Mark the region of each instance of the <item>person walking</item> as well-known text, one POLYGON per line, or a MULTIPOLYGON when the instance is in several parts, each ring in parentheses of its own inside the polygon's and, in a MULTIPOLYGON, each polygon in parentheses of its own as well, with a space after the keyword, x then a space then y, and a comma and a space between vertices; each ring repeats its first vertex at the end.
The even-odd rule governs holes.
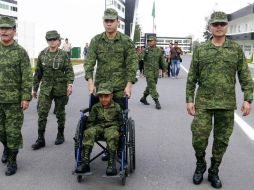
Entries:
POLYGON ((62 48, 67 54, 70 59, 71 57, 71 53, 72 47, 71 42, 70 44, 68 38, 66 38, 65 41, 65 43, 64 43, 62 48))
POLYGON ((59 44, 60 34, 55 30, 46 32, 46 39, 49 47, 45 49, 39 54, 37 64, 35 70, 33 86, 33 97, 37 99, 39 86, 40 84, 40 92, 38 100, 38 137, 36 141, 32 146, 32 149, 35 150, 45 147, 45 140, 44 136, 45 132, 48 114, 53 100, 54 100, 57 120, 58 126, 58 131, 57 136, 55 142, 55 146, 64 143, 65 113, 65 108, 67 99, 72 93, 72 87, 74 79, 74 75, 73 68, 70 62, 68 55, 63 50, 59 49, 59 44))
POLYGON ((85 60, 88 52, 89 47, 87 42, 83 50, 84 61, 85 60))
POLYGON ((234 121, 234 111, 236 108, 236 97, 235 92, 236 74, 237 74, 244 96, 243 103, 241 109, 244 117, 250 114, 253 97, 253 83, 250 71, 246 62, 244 54, 240 46, 235 42, 226 37, 228 26, 228 22, 227 15, 223 12, 215 12, 210 15, 209 28, 212 35, 211 39, 203 44, 194 52, 187 80, 186 91, 186 96, 187 110, 190 115, 194 116, 191 126, 192 134, 192 144, 195 151, 196 161, 196 168, 193 177, 193 184, 200 184, 207 167, 205 158, 207 145, 211 130, 213 129, 213 141, 211 163, 208 173, 208 179, 214 188, 222 188, 222 183, 219 177, 219 167, 221 164, 223 156, 227 149, 230 137, 233 131, 234 121), (195 85, 198 84, 197 91, 195 85))
POLYGON ((143 96, 140 100, 140 102, 146 105, 150 105, 146 99, 149 94, 150 94, 155 102, 155 108, 157 109, 161 109, 161 106, 159 100, 159 95, 156 89, 156 87, 158 80, 160 66, 165 72, 166 68, 165 58, 164 60, 164 54, 161 48, 157 47, 156 46, 156 37, 154 36, 149 36, 148 39, 148 48, 145 48, 142 53, 141 57, 143 58, 144 62, 144 70, 146 78, 147 84, 147 86, 143 94, 143 96))
POLYGON ((7 163, 7 170, 5 171, 5 175, 8 176, 15 174, 17 170, 17 156, 19 151, 23 146, 22 132, 21 131, 23 123, 24 117, 24 110, 28 109, 30 100, 32 99, 31 93, 32 89, 32 71, 29 57, 25 49, 18 44, 14 39, 16 32, 16 23, 14 19, 10 17, 4 16, 0 18, 0 39, 1 37, 0 46, 0 96, 0 140, 4 147, 3 154, 1 159, 2 163, 7 163))
POLYGON ((178 78, 178 77, 180 70, 180 63, 182 62, 181 55, 183 54, 182 49, 178 46, 178 42, 176 40, 174 43, 174 47, 170 49, 170 54, 172 69, 172 78, 178 78))

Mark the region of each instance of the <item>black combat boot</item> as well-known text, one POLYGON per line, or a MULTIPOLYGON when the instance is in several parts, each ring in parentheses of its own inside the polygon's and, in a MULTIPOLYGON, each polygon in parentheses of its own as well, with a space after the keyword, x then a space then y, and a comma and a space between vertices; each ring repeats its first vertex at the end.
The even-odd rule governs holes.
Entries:
POLYGON ((161 109, 161 106, 158 99, 154 99, 155 103, 155 108, 157 109, 161 109))
POLYGON ((218 175, 219 171, 219 168, 220 162, 216 161, 212 158, 211 159, 211 165, 209 169, 208 170, 208 181, 212 182, 211 183, 211 186, 218 189, 222 187, 222 185, 221 180, 220 180, 218 175))
POLYGON ((1 160, 3 164, 4 163, 7 163, 8 159, 8 153, 9 149, 8 149, 7 145, 4 144, 4 148, 1 160))
POLYGON ((203 174, 205 173, 206 169, 206 165, 205 156, 196 156, 197 161, 196 163, 196 167, 193 177, 193 183, 197 185, 201 183, 203 180, 203 174))
POLYGON ((76 168, 75 172, 78 173, 85 173, 90 172, 90 166, 89 164, 90 160, 90 156, 92 149, 93 148, 89 146, 85 146, 82 152, 82 163, 76 168))
POLYGON ((116 153, 114 150, 113 152, 109 152, 109 155, 108 166, 106 170, 106 175, 111 176, 117 175, 116 162, 115 158, 116 154, 116 153))
POLYGON ((17 170, 17 165, 16 160, 18 152, 18 150, 9 150, 9 155, 7 165, 7 170, 5 171, 5 175, 8 176, 15 174, 17 170))
POLYGON ((38 130, 38 138, 35 143, 35 144, 32 145, 32 149, 35 150, 45 147, 45 140, 44 135, 45 131, 43 130, 38 130))
POLYGON ((147 101, 146 99, 147 95, 144 95, 140 100, 140 102, 144 104, 145 105, 150 105, 147 101))
POLYGON ((64 128, 59 128, 58 126, 58 131, 57 136, 55 141, 55 145, 58 145, 63 144, 64 140, 65 142, 64 133, 64 128))

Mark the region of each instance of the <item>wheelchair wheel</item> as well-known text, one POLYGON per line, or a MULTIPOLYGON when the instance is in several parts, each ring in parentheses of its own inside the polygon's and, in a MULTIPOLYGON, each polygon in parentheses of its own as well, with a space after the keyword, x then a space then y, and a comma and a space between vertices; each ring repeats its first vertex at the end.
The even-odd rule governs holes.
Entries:
POLYGON ((134 119, 133 121, 130 117, 128 120, 127 135, 127 143, 128 145, 127 150, 128 154, 127 157, 128 167, 128 171, 131 173, 133 173, 135 169, 135 124, 134 119))
POLYGON ((74 139, 74 148, 75 160, 77 160, 77 151, 79 144, 79 134, 80 124, 80 120, 79 120, 77 125, 75 135, 73 139, 74 139))

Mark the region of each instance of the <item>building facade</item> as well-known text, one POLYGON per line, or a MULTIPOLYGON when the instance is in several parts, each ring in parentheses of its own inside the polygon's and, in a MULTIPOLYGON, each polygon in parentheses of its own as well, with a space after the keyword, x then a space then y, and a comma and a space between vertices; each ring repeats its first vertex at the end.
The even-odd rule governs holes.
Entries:
POLYGON ((18 12, 17 1, 13 0, 0 0, 0 16, 8 16, 12 17, 16 19, 18 18, 18 12))
POLYGON ((237 11, 230 14, 228 14, 228 21, 229 19, 228 28, 228 32, 227 36, 231 39, 236 41, 242 48, 248 61, 253 63, 254 43, 254 3, 253 3, 237 11))
MULTIPOLYGON (((188 37, 163 37, 157 36, 157 46, 159 47, 163 47, 164 49, 169 46, 170 43, 178 42, 178 46, 181 47, 182 51, 186 53, 188 53, 192 52, 192 38, 188 37)), ((145 35, 140 39, 141 41, 136 43, 136 46, 146 46, 147 44, 147 37, 150 35, 155 35, 156 37, 156 34, 149 33, 145 33, 145 35)))

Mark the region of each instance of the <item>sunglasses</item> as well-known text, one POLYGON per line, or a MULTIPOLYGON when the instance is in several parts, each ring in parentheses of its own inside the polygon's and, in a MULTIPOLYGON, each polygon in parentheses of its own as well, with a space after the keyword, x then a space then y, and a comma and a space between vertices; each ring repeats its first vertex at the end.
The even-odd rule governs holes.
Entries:
POLYGON ((226 26, 228 24, 225 22, 215 22, 217 23, 212 23, 212 26, 215 27, 221 26, 222 27, 226 26))
POLYGON ((59 39, 57 38, 50 38, 52 39, 47 39, 47 41, 55 41, 59 39))

